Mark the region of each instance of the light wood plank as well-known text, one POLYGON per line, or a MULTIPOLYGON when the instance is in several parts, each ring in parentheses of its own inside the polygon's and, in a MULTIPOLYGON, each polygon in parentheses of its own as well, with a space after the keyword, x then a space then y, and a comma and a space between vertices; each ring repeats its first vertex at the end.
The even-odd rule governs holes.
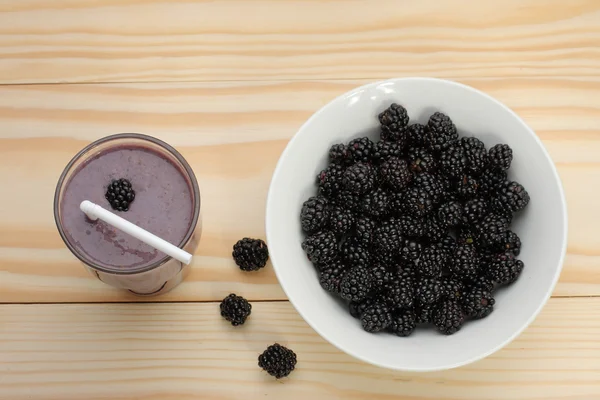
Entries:
MULTIPOLYGON (((92 140, 108 134, 124 131, 144 132, 162 138, 178 148, 190 162, 200 180, 203 204, 204 227, 202 241, 189 278, 176 290, 159 299, 172 301, 219 300, 233 290, 242 290, 252 299, 285 299, 270 266, 256 274, 242 274, 231 260, 231 245, 242 236, 264 237, 264 215, 265 199, 273 168, 288 140, 312 113, 334 97, 366 81, 330 81, 296 82, 263 82, 67 85, 0 86, 0 176, 4 188, 10 188, 13 197, 0 196, 0 302, 44 302, 145 301, 110 288, 91 278, 64 246, 55 229, 51 207, 55 184, 64 166, 77 151, 92 140)), ((600 295, 600 229, 600 214, 595 197, 589 195, 590 185, 600 180, 600 82, 579 82, 567 79, 475 79, 463 81, 491 94, 515 109, 539 134, 558 166, 566 188, 570 215, 569 249, 564 272, 555 295, 600 295)))
POLYGON ((317 336, 288 303, 255 303, 251 317, 243 327, 233 328, 219 316, 217 304, 5 305, 0 307, 0 399, 13 400, 35 399, 40 400, 114 400, 138 398, 168 400, 260 398, 319 399, 502 400, 516 399, 521 400, 592 400, 600 397, 600 320, 591 316, 600 315, 600 298, 551 299, 534 324, 509 346, 484 360, 456 370, 422 374, 392 372, 367 365, 344 354, 317 336), (272 342, 279 342, 295 350, 298 356, 298 367, 289 378, 277 383, 257 367, 257 355, 272 342))
POLYGON ((0 5, 0 82, 9 83, 142 81, 379 78, 395 76, 436 76, 460 79, 472 77, 577 77, 600 78, 600 3, 596 0, 505 0, 499 8, 497 1, 446 0, 416 1, 375 0, 371 1, 339 0, 320 1, 268 0, 193 1, 189 0, 5 0, 0 5))

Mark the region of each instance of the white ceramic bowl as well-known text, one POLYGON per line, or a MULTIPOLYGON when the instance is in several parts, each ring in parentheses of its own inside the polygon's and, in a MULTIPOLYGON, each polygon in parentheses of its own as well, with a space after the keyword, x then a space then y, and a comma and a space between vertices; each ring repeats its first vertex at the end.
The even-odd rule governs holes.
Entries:
POLYGON ((290 301, 309 325, 325 339, 343 351, 365 362, 394 370, 429 371, 453 368, 481 359, 503 347, 523 331, 536 317, 548 299, 559 277, 566 249, 567 217, 565 197, 555 166, 535 133, 511 110, 493 98, 468 86, 449 81, 426 78, 403 78, 369 84, 355 89, 335 99, 315 113, 300 129, 287 146, 276 167, 269 190, 266 213, 266 230, 271 260, 280 283, 290 301), (327 164, 327 153, 330 145, 366 135, 375 140, 379 135, 377 115, 394 101, 405 106, 412 122, 426 123, 429 116, 436 111, 444 112, 452 118, 461 135, 478 136, 488 147, 498 143, 508 143, 515 154, 508 177, 523 184, 530 194, 530 204, 513 222, 512 228, 521 238, 523 245, 520 257, 526 267, 516 283, 495 293, 496 305, 492 314, 483 320, 467 322, 457 334, 445 336, 431 330, 418 330, 406 339, 388 334, 369 334, 362 330, 359 321, 350 316, 345 305, 320 287, 316 271, 301 248, 303 237, 299 217, 302 203, 316 192, 315 177, 327 164))

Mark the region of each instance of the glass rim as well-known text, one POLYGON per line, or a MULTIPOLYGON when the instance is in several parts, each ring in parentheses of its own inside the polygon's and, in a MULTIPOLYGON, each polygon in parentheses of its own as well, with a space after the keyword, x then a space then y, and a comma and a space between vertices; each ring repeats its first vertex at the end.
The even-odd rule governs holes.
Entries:
POLYGON ((72 254, 76 256, 79 260, 92 269, 111 274, 122 275, 132 275, 150 271, 163 265, 173 259, 172 257, 167 255, 153 263, 143 267, 124 270, 125 269, 110 268, 95 263, 91 260, 85 258, 68 240, 59 217, 60 211, 60 205, 59 201, 61 188, 63 187, 67 175, 77 161, 84 155, 94 148, 102 144, 119 139, 133 139, 146 141, 159 146, 163 148, 173 155, 181 164, 189 178, 194 194, 194 199, 193 216, 189 228, 182 240, 177 246, 182 249, 191 238, 196 229, 199 218, 201 202, 199 187, 196 176, 189 164, 181 154, 173 147, 164 141, 148 135, 137 133, 119 133, 103 137, 90 143, 78 152, 68 163, 61 174, 57 183, 54 196, 54 217, 57 228, 63 241, 72 254))

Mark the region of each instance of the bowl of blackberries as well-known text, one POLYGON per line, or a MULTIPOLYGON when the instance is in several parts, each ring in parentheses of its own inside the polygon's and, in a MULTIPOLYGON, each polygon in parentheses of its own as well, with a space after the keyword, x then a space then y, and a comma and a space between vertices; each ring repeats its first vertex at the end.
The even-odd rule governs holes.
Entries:
POLYGON ((271 259, 279 281, 292 304, 313 329, 339 349, 363 361, 390 369, 412 371, 436 371, 461 366, 488 356, 514 339, 534 320, 550 296, 560 274, 566 248, 567 219, 565 198, 557 170, 539 138, 515 112, 485 93, 459 83, 431 78, 402 78, 369 84, 355 89, 326 104, 301 126, 280 157, 269 190, 266 214, 266 229, 271 259))

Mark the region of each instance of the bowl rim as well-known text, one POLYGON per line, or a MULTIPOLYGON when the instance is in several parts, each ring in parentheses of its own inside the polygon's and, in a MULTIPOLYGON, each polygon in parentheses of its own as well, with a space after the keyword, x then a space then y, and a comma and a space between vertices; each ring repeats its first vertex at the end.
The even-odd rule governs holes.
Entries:
POLYGON ((555 164, 542 142, 533 129, 516 113, 503 103, 486 93, 465 84, 445 79, 426 77, 403 77, 377 81, 354 88, 334 98, 315 112, 301 125, 289 141, 279 158, 272 176, 267 196, 265 215, 265 229, 268 244, 273 217, 270 212, 273 194, 273 183, 281 172, 284 161, 303 129, 319 116, 327 111, 335 103, 353 95, 358 91, 369 89, 385 83, 398 83, 404 81, 425 81, 458 87, 484 97, 502 108, 523 124, 539 146, 550 165, 553 178, 559 190, 562 215, 564 227, 560 255, 551 285, 548 288, 544 299, 522 326, 506 339, 486 352, 462 361, 429 368, 413 368, 399 367, 391 364, 376 362, 360 355, 342 345, 329 340, 302 310, 300 306, 290 296, 280 271, 276 265, 281 265, 274 253, 270 254, 271 262, 280 285, 288 300, 308 325, 318 334, 329 343, 343 352, 366 363, 391 370, 417 372, 429 372, 447 370, 467 365, 487 357, 504 347, 511 342, 525 330, 537 317, 550 298, 555 288, 563 268, 566 254, 568 231, 568 220, 566 200, 563 186, 555 164))

